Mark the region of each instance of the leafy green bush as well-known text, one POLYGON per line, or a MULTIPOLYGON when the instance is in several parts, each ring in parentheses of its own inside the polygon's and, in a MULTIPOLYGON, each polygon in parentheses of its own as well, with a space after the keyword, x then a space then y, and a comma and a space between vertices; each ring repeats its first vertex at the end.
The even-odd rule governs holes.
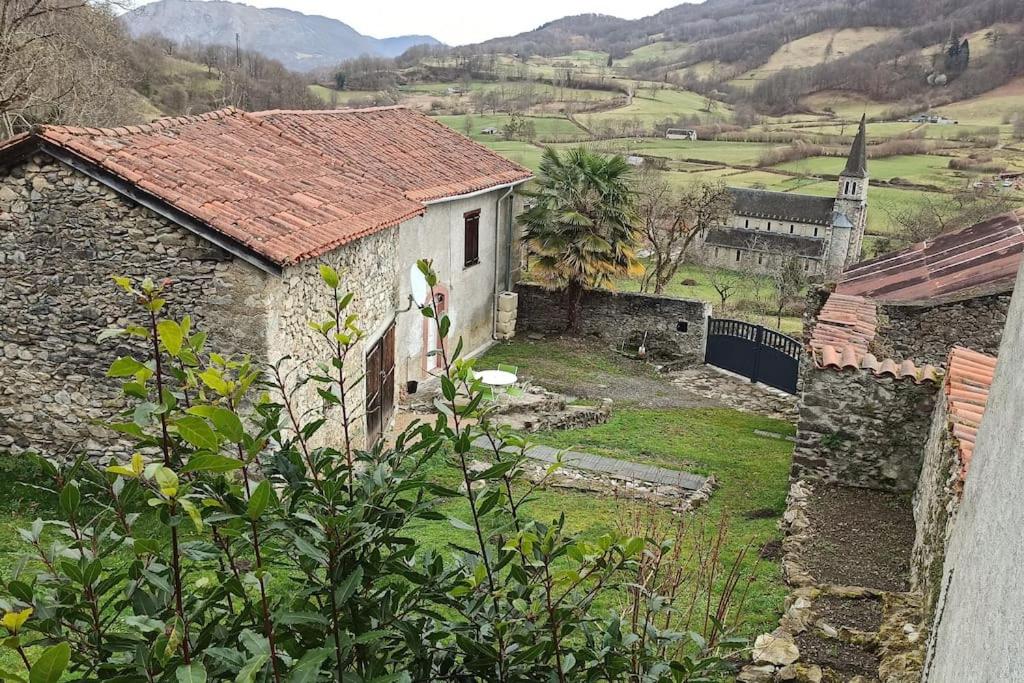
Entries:
MULTIPOLYGON (((283 360, 266 369, 207 350, 207 333, 194 329, 190 318, 168 318, 162 286, 115 279, 139 307, 139 323, 101 336, 124 338, 138 353, 116 359, 107 374, 120 379, 130 406, 109 426, 134 445, 129 461, 101 468, 89 461, 42 460, 58 508, 23 531, 27 558, 2 584, 4 646, 16 652, 25 670, 0 671, 3 680, 48 683, 58 681, 320 681, 702 681, 723 669, 722 651, 731 643, 717 628, 713 640, 672 628, 672 600, 651 588, 668 584, 650 573, 672 545, 614 531, 590 543, 565 532, 564 518, 541 523, 521 513, 537 485, 520 482, 525 441, 495 423, 460 342, 449 344, 450 320, 426 306, 420 312, 438 328, 441 393, 434 422, 412 424, 390 443, 359 450, 350 434, 363 409, 353 401, 352 358, 363 335, 334 269, 322 265, 321 277, 334 294, 332 307, 310 325, 323 339, 324 361, 289 373, 283 360), (451 525, 470 530, 477 543, 444 556, 419 550, 408 529, 414 521, 445 519, 440 504, 455 498, 467 501, 468 519, 450 518, 451 525), (460 472, 461 488, 448 488, 429 478, 430 467, 443 460, 460 472), (300 411, 295 393, 312 385, 324 403, 313 415, 300 411), (626 584, 632 599, 630 616, 602 606, 626 584), (317 432, 332 419, 341 420, 342 444, 326 444, 317 432), (489 444, 481 464, 480 441, 489 444)), ((428 262, 419 265, 432 287, 437 282, 428 262)))

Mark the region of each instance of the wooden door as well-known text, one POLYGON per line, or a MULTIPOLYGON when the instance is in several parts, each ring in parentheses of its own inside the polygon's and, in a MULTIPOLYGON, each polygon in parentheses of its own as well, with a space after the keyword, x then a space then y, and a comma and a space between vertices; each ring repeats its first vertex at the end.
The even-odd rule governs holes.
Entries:
POLYGON ((365 378, 366 396, 367 448, 371 448, 380 439, 394 412, 395 341, 395 326, 393 323, 367 353, 365 378))

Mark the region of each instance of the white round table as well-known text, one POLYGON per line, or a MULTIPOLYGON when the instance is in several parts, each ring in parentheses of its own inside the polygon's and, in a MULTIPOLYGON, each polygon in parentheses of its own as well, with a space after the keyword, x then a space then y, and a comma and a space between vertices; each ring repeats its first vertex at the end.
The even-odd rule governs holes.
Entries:
POLYGON ((494 387, 501 387, 514 385, 517 380, 517 376, 510 372, 499 370, 484 370, 475 373, 475 377, 480 380, 483 384, 494 387))

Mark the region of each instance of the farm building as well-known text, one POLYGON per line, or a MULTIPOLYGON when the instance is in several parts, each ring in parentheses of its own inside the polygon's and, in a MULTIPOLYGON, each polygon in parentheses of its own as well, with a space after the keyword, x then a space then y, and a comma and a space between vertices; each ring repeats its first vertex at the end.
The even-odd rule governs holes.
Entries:
MULTIPOLYGON (((532 173, 421 114, 400 107, 363 110, 247 113, 233 109, 113 129, 42 127, 0 145, 0 261, 3 265, 0 292, 5 303, 0 318, 0 447, 63 454, 80 450, 96 455, 108 452, 114 438, 96 421, 112 418, 121 405, 119 386, 104 377, 119 348, 96 340, 103 328, 125 325, 132 304, 112 286, 111 275, 167 280, 171 315, 193 314, 199 327, 209 330, 211 348, 271 362, 286 356, 321 361, 321 342, 306 322, 325 308, 331 295, 319 278, 318 263, 327 263, 342 271, 342 287, 355 295, 353 307, 366 334, 357 349, 353 378, 373 367, 355 393, 368 406, 359 441, 372 443, 388 425, 396 390, 434 370, 436 338, 409 300, 414 290, 409 272, 419 258, 431 258, 440 280, 436 303, 451 315, 453 336, 462 336, 467 352, 487 347, 495 334, 497 293, 510 288, 517 258, 512 249, 513 190, 532 173)), ((298 395, 305 409, 320 400, 309 386, 298 395)))
POLYGON ((669 128, 666 132, 666 139, 698 140, 698 138, 696 130, 691 129, 669 128))
POLYGON ((808 275, 837 274, 859 260, 866 223, 868 181, 865 120, 863 117, 845 167, 839 177, 836 197, 827 197, 742 188, 729 188, 734 200, 733 213, 727 224, 708 229, 701 235, 699 247, 705 263, 725 268, 765 273, 777 267, 784 258, 796 257, 808 275))

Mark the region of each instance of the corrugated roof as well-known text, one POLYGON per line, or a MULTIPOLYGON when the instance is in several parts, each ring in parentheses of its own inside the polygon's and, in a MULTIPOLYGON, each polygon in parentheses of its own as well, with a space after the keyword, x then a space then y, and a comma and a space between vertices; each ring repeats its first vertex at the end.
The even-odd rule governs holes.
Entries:
POLYGON ((730 187, 728 189, 733 198, 733 212, 737 215, 784 221, 800 222, 826 226, 830 224, 835 203, 835 198, 755 189, 730 187))
POLYGON ((909 378, 919 383, 926 381, 938 382, 942 370, 930 365, 919 367, 909 360, 899 362, 892 359, 879 360, 869 352, 869 347, 876 334, 877 326, 877 313, 875 304, 863 297, 832 293, 819 313, 809 341, 811 355, 817 367, 822 368, 866 370, 877 376, 889 376, 899 379, 909 378))
POLYGON ((844 273, 836 289, 840 293, 864 296, 886 303, 926 304, 930 305, 1012 290, 1024 251, 1024 207, 1013 212, 1004 213, 957 232, 950 233, 855 265, 844 273))
POLYGON ((717 227, 709 229, 704 241, 706 245, 730 248, 748 249, 763 252, 774 252, 812 258, 823 258, 826 242, 822 239, 799 235, 738 228, 717 227))
POLYGON ((0 153, 18 148, 33 140, 53 145, 128 182, 273 263, 284 266, 316 256, 422 213, 425 199, 459 194, 529 178, 530 172, 424 116, 408 110, 394 110, 383 116, 372 110, 330 113, 331 126, 314 125, 321 115, 308 112, 272 112, 254 115, 230 108, 197 116, 163 119, 147 125, 112 128, 45 127, 0 145, 0 153), (404 131, 394 131, 399 120, 405 122, 404 131), (386 141, 393 132, 398 141, 386 141), (398 168, 407 168, 399 179, 398 168))
POLYGON ((961 462, 960 478, 962 482, 966 478, 973 455, 976 437, 987 403, 997 361, 995 357, 958 346, 951 350, 948 363, 948 376, 945 387, 947 402, 947 411, 951 432, 958 442, 961 462))

